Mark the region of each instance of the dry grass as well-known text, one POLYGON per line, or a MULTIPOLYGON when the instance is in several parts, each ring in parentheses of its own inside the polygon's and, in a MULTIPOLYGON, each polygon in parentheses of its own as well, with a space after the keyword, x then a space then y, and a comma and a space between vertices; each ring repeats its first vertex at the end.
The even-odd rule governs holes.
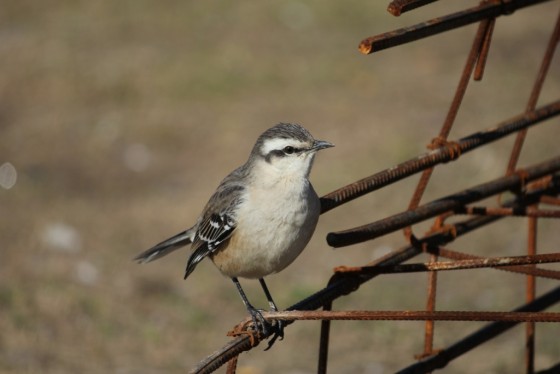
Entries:
MULTIPOLYGON (((259 132, 281 120, 303 123, 314 135, 338 145, 319 156, 312 179, 321 194, 421 153, 442 122, 475 30, 472 26, 365 58, 356 51, 360 39, 474 4, 469 1, 444 2, 396 19, 385 13, 385 3, 369 1, 319 2, 281 1, 229 3, 214 1, 192 2, 9 0, 3 2, 0 22, 0 163, 10 161, 19 173, 15 188, 0 191, 0 233, 3 245, 0 267, 0 373, 116 372, 121 373, 183 372, 226 341, 225 332, 246 315, 232 285, 207 262, 185 283, 181 279, 186 254, 171 256, 148 266, 138 266, 130 260, 136 253, 191 224, 221 177, 243 161, 259 132)), ((499 19, 484 82, 471 86, 452 138, 485 128, 522 111, 559 6, 554 1, 499 19)), ((369 222, 403 209, 416 179, 411 179, 325 215, 308 250, 286 271, 270 278, 269 285, 280 305, 287 306, 325 285, 334 265, 362 263, 404 243, 399 233, 359 246, 333 251, 325 245, 325 233, 369 222)), ((345 323, 334 324, 331 372, 385 373, 393 371, 421 350, 421 323, 345 323)), ((479 271, 442 276, 441 309, 505 309, 521 304, 523 281, 514 276, 479 271)), ((314 372, 319 324, 299 323, 288 328, 286 339, 264 354, 260 348, 241 357, 239 373, 314 372)), ((438 170, 425 200, 495 177, 504 170, 511 138, 438 170)), ((423 309, 424 276, 408 275, 381 279, 336 304, 337 308, 423 309)), ((453 364, 446 373, 518 371, 522 329, 518 329, 453 364)), ((525 237, 523 220, 508 220, 457 243, 457 248, 489 254, 522 253, 525 237)), ((530 133, 521 163, 526 165, 556 154, 558 134, 554 121, 530 133)), ((538 366, 555 362, 560 353, 550 335, 539 334, 538 366)), ((440 324, 437 346, 449 344, 456 336, 477 328, 472 324, 440 324)), ((540 103, 559 98, 560 85, 557 55, 540 103)), ((542 223, 540 248, 558 250, 554 222, 542 223)), ((258 286, 245 281, 251 298, 264 305, 258 286)), ((552 284, 541 282, 541 291, 552 284)))

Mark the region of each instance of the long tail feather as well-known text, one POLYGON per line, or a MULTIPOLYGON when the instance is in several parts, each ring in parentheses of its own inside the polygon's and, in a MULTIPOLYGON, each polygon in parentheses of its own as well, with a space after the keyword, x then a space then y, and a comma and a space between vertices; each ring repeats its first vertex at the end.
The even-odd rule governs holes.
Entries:
POLYGON ((166 255, 182 247, 191 243, 192 241, 193 227, 172 237, 139 254, 133 259, 139 263, 147 263, 157 259, 166 255))

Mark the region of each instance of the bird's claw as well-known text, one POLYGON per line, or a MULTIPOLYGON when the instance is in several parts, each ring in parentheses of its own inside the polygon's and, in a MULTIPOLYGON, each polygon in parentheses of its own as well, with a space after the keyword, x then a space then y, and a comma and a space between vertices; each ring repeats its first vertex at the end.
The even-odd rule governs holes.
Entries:
POLYGON ((266 351, 270 349, 273 346, 277 339, 283 340, 284 338, 284 322, 281 320, 276 320, 273 322, 275 322, 273 326, 274 328, 274 333, 271 339, 269 340, 267 348, 264 350, 266 351))
POLYGON ((262 310, 251 308, 250 307, 249 312, 255 329, 259 337, 265 337, 271 335, 272 336, 265 351, 270 349, 276 341, 278 339, 283 340, 284 336, 284 322, 280 320, 276 320, 272 323, 266 320, 262 314, 262 310))
POLYGON ((264 317, 262 314, 262 311, 254 308, 249 308, 248 310, 251 316, 254 328, 257 332, 260 337, 264 337, 268 335, 272 326, 264 317))

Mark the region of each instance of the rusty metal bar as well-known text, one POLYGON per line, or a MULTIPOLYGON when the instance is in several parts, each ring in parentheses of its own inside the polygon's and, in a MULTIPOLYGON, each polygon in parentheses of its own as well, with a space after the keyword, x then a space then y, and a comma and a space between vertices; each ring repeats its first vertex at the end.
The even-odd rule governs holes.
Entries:
POLYGON ((383 266, 370 266, 354 267, 340 266, 335 268, 335 272, 342 273, 358 272, 359 273, 387 274, 402 273, 447 271, 454 270, 462 270, 480 268, 488 268, 507 267, 560 262, 560 253, 519 256, 491 257, 477 258, 451 261, 438 261, 422 263, 402 264, 383 266))
MULTIPOLYGON (((534 374, 535 340, 535 326, 534 322, 528 322, 526 325, 526 348, 525 346, 526 370, 526 374, 534 374)), ((537 218, 531 216, 528 220, 528 239, 527 252, 529 256, 537 256, 537 218)), ((535 299, 536 295, 536 279, 534 275, 530 274, 526 278, 526 302, 529 303, 535 299)))
POLYGON ((560 114, 560 100, 541 107, 530 113, 521 114, 501 123, 494 128, 472 134, 455 142, 451 142, 454 146, 443 146, 404 162, 391 168, 382 171, 338 189, 322 197, 321 202, 322 214, 350 201, 431 167, 438 164, 448 162, 457 158, 461 155, 523 129, 537 124, 560 114))
POLYGON ((522 175, 516 174, 499 178, 493 181, 482 184, 425 204, 412 211, 406 211, 372 223, 339 232, 332 232, 327 235, 327 243, 333 247, 342 247, 367 241, 433 217, 448 211, 452 211, 463 205, 472 203, 493 195, 522 186, 526 182, 542 177, 560 170, 560 156, 523 170, 522 175))
MULTIPOLYGON (((434 312, 435 310, 437 290, 437 271, 430 271, 428 278, 428 293, 426 307, 427 312, 434 312)), ((424 345, 424 350, 421 356, 428 356, 432 354, 433 348, 433 343, 435 328, 435 320, 426 320, 425 324, 424 345)), ((430 266, 437 262, 438 258, 437 254, 430 254, 430 266)))
POLYGON ((519 9, 551 0, 521 0, 511 1, 491 0, 475 7, 441 17, 432 19, 418 24, 367 38, 361 41, 359 48, 360 52, 364 54, 369 54, 427 37, 453 29, 461 27, 487 19, 494 18, 512 13, 519 9))
MULTIPOLYGON (((560 271, 551 270, 525 266, 507 266, 503 267, 495 267, 495 269, 500 270, 523 274, 530 274, 535 276, 544 278, 560 280, 560 271)), ((437 254, 442 257, 456 260, 475 259, 482 259, 486 257, 477 256, 465 253, 454 251, 447 248, 438 247, 436 248, 428 248, 427 251, 429 253, 433 253, 437 254)))
MULTIPOLYGON (((321 323, 320 342, 319 346, 318 369, 318 374, 326 374, 327 372, 328 353, 329 349, 330 333, 330 320, 322 320, 321 323)), ((323 311, 332 311, 332 301, 328 301, 323 307, 323 311)))
MULTIPOLYGON (((535 108, 552 60, 557 45, 560 40, 560 12, 554 29, 550 38, 538 73, 526 108, 526 112, 530 112, 535 108)), ((527 128, 518 133, 511 154, 507 169, 507 173, 510 174, 515 170, 521 151, 527 132, 527 128)))
POLYGON ((508 216, 540 218, 560 218, 560 210, 550 210, 538 209, 534 207, 520 207, 516 209, 510 208, 483 207, 479 206, 474 206, 464 207, 464 206, 454 210, 454 214, 483 215, 491 215, 508 216))
POLYGON ((560 198, 556 198, 551 196, 542 196, 539 202, 544 204, 551 205, 560 206, 560 198))
POLYGON ((434 2, 439 0, 393 0, 388 6, 388 12, 395 16, 399 16, 403 13, 434 2))
POLYGON ((235 374, 236 372, 237 367, 238 359, 239 356, 235 356, 228 361, 227 369, 226 370, 226 374, 235 374))
POLYGON ((326 311, 291 311, 263 312, 263 317, 268 320, 281 320, 285 321, 308 320, 335 320, 339 321, 350 320, 368 321, 377 320, 408 321, 481 321, 486 322, 490 321, 511 322, 536 322, 545 323, 560 322, 560 312, 544 312, 522 311, 505 312, 483 311, 427 311, 423 310, 417 311, 372 311, 368 310, 358 311, 326 311))
POLYGON ((473 76, 474 81, 481 81, 483 77, 491 43, 493 32, 495 25, 496 21, 495 17, 487 20, 488 23, 483 43, 481 47, 480 53, 478 57, 473 76))
MULTIPOLYGON (((492 323, 482 328, 447 348, 440 351, 435 355, 412 365, 398 372, 400 374, 422 374, 433 370, 443 368, 451 361, 474 348, 494 338, 518 324, 519 322, 500 321, 492 323)), ((516 309, 512 312, 539 312, 551 306, 560 301, 560 286, 539 297, 532 302, 516 309)))

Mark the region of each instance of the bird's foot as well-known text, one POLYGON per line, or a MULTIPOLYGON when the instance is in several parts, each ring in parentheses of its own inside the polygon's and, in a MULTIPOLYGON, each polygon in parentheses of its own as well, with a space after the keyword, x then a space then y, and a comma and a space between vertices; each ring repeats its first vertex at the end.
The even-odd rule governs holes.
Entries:
POLYGON ((262 314, 263 310, 252 308, 251 306, 248 310, 252 320, 247 320, 236 327, 226 335, 235 337, 242 335, 246 335, 250 338, 252 347, 259 343, 256 339, 262 339, 268 336, 272 336, 265 351, 270 349, 278 339, 283 340, 284 336, 284 332, 285 322, 281 320, 273 320, 271 324, 262 314))
MULTIPOLYGON (((262 310, 257 309, 253 308, 248 308, 249 312, 251 316, 255 329, 260 337, 265 337, 271 335, 273 337, 269 340, 267 348, 265 350, 269 350, 278 339, 283 340, 284 336, 284 329, 285 325, 283 320, 273 320, 272 323, 266 320, 262 314, 262 310)), ((274 312, 278 310, 273 310, 274 312)))
POLYGON ((262 314, 262 310, 256 309, 252 306, 248 308, 248 310, 250 315, 253 323, 254 330, 258 333, 260 337, 263 337, 269 335, 272 324, 266 320, 262 314))

